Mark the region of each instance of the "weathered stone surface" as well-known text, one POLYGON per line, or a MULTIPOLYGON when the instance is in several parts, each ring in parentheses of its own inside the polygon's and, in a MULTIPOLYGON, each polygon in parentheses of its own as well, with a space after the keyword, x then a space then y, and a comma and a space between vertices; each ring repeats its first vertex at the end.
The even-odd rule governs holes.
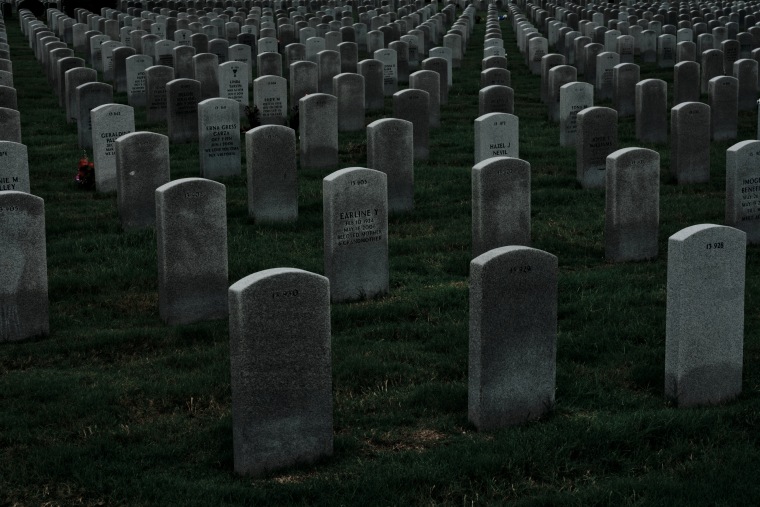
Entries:
POLYGON ((580 111, 577 116, 576 153, 576 174, 577 180, 583 188, 604 188, 605 184, 607 161, 607 156, 618 149, 618 140, 617 113, 614 109, 603 107, 591 107, 580 111))
POLYGON ((476 257, 494 248, 512 245, 520 245, 529 246, 531 239, 531 199, 530 190, 531 186, 530 163, 516 158, 497 156, 484 160, 473 167, 471 175, 472 179, 472 256, 476 257))
POLYGON ((278 125, 263 125, 247 131, 245 139, 248 189, 248 214, 257 222, 292 222, 298 218, 298 187, 296 157, 296 135, 293 129, 278 125))
POLYGON ((254 103, 259 111, 259 120, 262 125, 282 125, 286 123, 288 116, 288 98, 287 83, 286 79, 279 76, 269 75, 257 78, 254 82, 253 86, 254 96, 254 103))
POLYGON ((360 75, 353 73, 341 73, 333 77, 333 82, 332 89, 337 98, 338 110, 338 127, 339 131, 359 131, 365 129, 365 115, 364 98, 365 94, 364 85, 364 78, 360 75))
POLYGON ((117 181, 117 202, 122 228, 126 230, 155 226, 156 213, 155 204, 155 189, 170 181, 169 140, 167 136, 150 132, 134 132, 120 137, 115 140, 117 181))
MULTIPOLYGON (((0 140, 0 191, 10 191, 30 193, 30 182, 28 158, 28 151, 26 145, 12 141, 0 140)), ((0 214, 4 211, 0 208, 0 214)))
POLYGON ((657 152, 642 148, 625 148, 612 153, 607 157, 606 172, 605 241, 605 256, 607 260, 617 262, 641 260, 656 258, 658 250, 660 157, 657 152))
POLYGON ((42 198, 23 192, 8 190, 0 192, 0 275, 0 342, 16 341, 49 334, 49 313, 44 202, 42 198))
POLYGON ((559 108, 560 126, 560 146, 576 146, 577 130, 577 114, 581 111, 594 105, 593 87, 591 84, 582 82, 574 82, 560 86, 560 104, 559 108))
POLYGON ((330 310, 330 282, 323 276, 292 268, 276 268, 255 273, 236 282, 229 288, 231 378, 234 466, 236 473, 254 475, 300 463, 310 463, 333 452, 333 439, 330 310))
POLYGON ((167 101, 167 113, 168 135, 172 143, 189 143, 198 141, 198 104, 201 99, 201 83, 193 79, 182 79, 172 80, 166 84, 167 101))
POLYGON ((743 355, 746 243, 746 234, 734 228, 709 224, 700 224, 683 229, 669 238, 668 245, 666 337, 665 364, 665 395, 673 399, 682 407, 717 404, 734 398, 741 393, 743 355))
POLYGON ((738 80, 731 76, 721 76, 711 79, 708 85, 708 101, 711 111, 711 136, 714 141, 723 141, 737 138, 738 132, 738 80))
POLYGON ((552 254, 523 246, 507 246, 486 252, 470 263, 470 303, 468 389, 468 419, 481 431, 490 431, 538 418, 553 409, 555 388, 558 290, 558 259, 552 254))
POLYGON ((414 154, 415 160, 427 160, 430 152, 429 141, 429 95, 426 91, 418 89, 407 89, 393 94, 393 116, 411 122, 414 126, 413 130, 414 148, 414 154))
POLYGON ((636 122, 635 127, 637 140, 648 143, 663 144, 667 142, 667 87, 666 82, 658 79, 646 79, 636 84, 636 122))
POLYGON ((710 176, 710 107, 700 102, 682 102, 671 109, 671 133, 670 172, 678 184, 705 183, 709 182, 710 176))
POLYGON ((299 102, 299 129, 300 151, 300 165, 302 169, 321 169, 333 167, 338 164, 338 141, 337 98, 331 95, 318 93, 301 98, 299 102))
POLYGON ((0 141, 11 141, 15 143, 22 143, 20 115, 19 110, 4 107, 0 107, 0 141))
POLYGON ((223 318, 227 316, 228 267, 227 258, 226 188, 223 184, 200 178, 185 178, 161 185, 155 192, 159 308, 161 318, 166 324, 176 325, 223 318))
POLYGON ((90 111, 95 108, 101 105, 113 102, 113 91, 112 86, 104 83, 94 82, 90 82, 78 86, 75 91, 76 95, 76 102, 78 107, 77 118, 77 126, 79 147, 88 150, 92 148, 92 135, 90 111))
POLYGON ((414 207, 414 159, 413 124, 406 120, 394 118, 383 118, 370 123, 367 127, 367 167, 384 173, 387 175, 388 205, 389 213, 399 213, 412 211, 414 207))

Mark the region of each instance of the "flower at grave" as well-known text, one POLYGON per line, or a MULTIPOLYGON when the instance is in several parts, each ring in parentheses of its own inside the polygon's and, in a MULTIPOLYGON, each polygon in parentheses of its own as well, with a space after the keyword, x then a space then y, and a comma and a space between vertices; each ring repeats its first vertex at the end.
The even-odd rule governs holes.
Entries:
POLYGON ((94 162, 89 160, 86 151, 83 151, 82 157, 79 159, 77 171, 74 179, 77 186, 81 188, 89 190, 94 188, 95 184, 94 171, 94 162))

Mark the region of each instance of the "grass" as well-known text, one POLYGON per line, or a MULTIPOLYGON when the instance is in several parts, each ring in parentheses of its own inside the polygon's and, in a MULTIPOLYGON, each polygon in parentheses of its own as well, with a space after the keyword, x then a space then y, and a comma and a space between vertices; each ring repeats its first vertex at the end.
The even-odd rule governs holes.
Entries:
MULTIPOLYGON (((760 411, 760 263, 757 246, 748 247, 743 393, 736 401, 717 408, 675 409, 663 397, 667 237, 696 223, 722 223, 725 194, 725 151, 733 141, 711 145, 711 183, 682 187, 670 181, 668 146, 653 146, 662 156, 660 256, 649 262, 610 264, 603 259, 604 190, 580 190, 575 180, 575 150, 559 147, 558 125, 547 122, 537 80, 524 65, 508 22, 503 23, 520 127, 520 155, 532 165, 533 246, 557 255, 560 263, 556 409, 545 420, 492 433, 477 433, 467 420, 468 275, 470 256, 470 174, 484 25, 478 24, 442 115, 442 127, 431 132, 431 160, 415 165, 415 213, 390 218, 391 293, 384 299, 332 306, 335 453, 313 466, 293 467, 255 480, 233 474, 228 333, 226 320, 186 326, 163 326, 158 316, 155 236, 153 231, 121 232, 114 195, 101 196, 75 189, 72 181, 79 154, 75 126, 68 124, 13 18, 7 24, 22 119, 23 140, 28 147, 33 192, 45 199, 51 336, 0 346, 0 503, 10 505, 242 505, 246 504, 399 505, 480 505, 502 503, 521 505, 728 505, 757 503, 760 411)), ((330 170, 299 173, 299 222, 288 225, 257 225, 247 219, 245 177, 227 179, 230 283, 261 269, 286 266, 322 273, 321 181, 330 170)), ((199 174, 197 145, 174 145, 170 152, 172 180, 199 174)), ((361 166, 366 162, 365 134, 341 134, 340 167, 361 166)), ((632 118, 619 120, 619 147, 636 146, 632 118)), ((755 138, 755 113, 740 113, 740 140, 755 138)), ((672 71, 645 64, 640 76, 667 79, 672 93, 672 71)), ((135 111, 138 129, 165 133, 165 126, 147 123, 143 111, 135 111)), ((390 98, 382 112, 367 116, 367 122, 392 114, 390 98)))

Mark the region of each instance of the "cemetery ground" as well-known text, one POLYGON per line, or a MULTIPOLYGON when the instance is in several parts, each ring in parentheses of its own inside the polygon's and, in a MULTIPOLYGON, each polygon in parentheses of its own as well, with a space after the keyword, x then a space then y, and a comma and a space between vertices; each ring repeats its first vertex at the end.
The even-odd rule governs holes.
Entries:
MULTIPOLYGON (((669 174, 669 147, 635 142, 633 117, 619 120, 620 147, 642 146, 661 153, 659 257, 654 261, 614 264, 604 261, 604 190, 582 190, 576 182, 575 149, 559 147, 558 125, 547 122, 537 80, 524 65, 508 22, 502 23, 520 124, 520 157, 532 165, 532 245, 560 258, 556 407, 541 421, 490 433, 478 433, 467 420, 468 276, 471 249, 470 178, 484 25, 477 25, 442 116, 442 127, 431 132, 431 159, 415 163, 415 212, 389 218, 390 293, 383 299, 331 306, 335 449, 333 456, 310 466, 293 467, 255 480, 233 474, 228 323, 224 320, 184 326, 166 326, 159 319, 154 231, 121 232, 115 197, 74 189, 73 178, 79 156, 75 125, 69 125, 14 19, 7 23, 21 113, 23 142, 28 146, 32 193, 45 199, 51 336, 0 346, 0 503, 7 505, 235 505, 250 504, 399 505, 442 504, 590 505, 601 504, 723 505, 754 504, 760 496, 760 262, 756 245, 747 249, 743 391, 739 399, 721 406, 677 409, 663 395, 664 374, 667 237, 692 224, 724 222, 726 149, 737 141, 755 138, 756 113, 741 113, 738 139, 712 143, 710 183, 677 187, 669 174)), ((262 225, 248 220, 245 177, 226 179, 230 283, 259 270, 286 266, 322 273, 322 178, 337 168, 366 165, 366 134, 341 134, 340 167, 299 172, 299 219, 293 225, 262 225)), ((198 175, 198 148, 194 145, 171 145, 171 180, 198 175)), ((672 72, 644 63, 641 76, 672 80, 672 72)), ((137 129, 165 133, 162 124, 147 124, 143 109, 136 109, 137 129)), ((382 114, 368 115, 367 122, 392 114, 390 98, 382 114)))

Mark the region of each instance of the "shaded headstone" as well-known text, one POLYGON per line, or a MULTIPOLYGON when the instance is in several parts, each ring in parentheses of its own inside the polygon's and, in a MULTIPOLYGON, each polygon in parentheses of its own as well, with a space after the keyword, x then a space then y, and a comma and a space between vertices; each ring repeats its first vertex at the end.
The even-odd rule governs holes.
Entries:
POLYGON ((77 127, 79 147, 86 150, 92 148, 92 136, 90 110, 104 104, 108 104, 113 102, 113 89, 111 85, 97 82, 91 82, 80 85, 76 89, 76 102, 78 106, 77 119, 77 127))
POLYGON ((489 251, 474 259, 470 264, 468 403, 468 419, 481 431, 494 430, 538 418, 553 409, 555 392, 558 291, 558 260, 555 256, 543 251, 522 246, 507 246, 489 251))
POLYGON ((719 76, 710 80, 708 87, 708 103, 711 109, 711 136, 714 141, 721 141, 735 139, 738 134, 738 80, 730 76, 719 76))
POLYGON ((14 341, 49 334, 49 310, 44 203, 42 198, 23 192, 9 190, 0 192, 0 260, 0 342, 14 341))
POLYGON ((201 99, 205 100, 219 96, 219 60, 215 54, 211 53, 200 53, 193 56, 194 79, 201 83, 201 99))
POLYGON ((396 51, 391 49, 380 49, 374 52, 374 59, 380 61, 383 67, 383 84, 384 96, 391 96, 398 91, 398 64, 396 51))
POLYGON ((618 54, 610 52, 602 52, 596 56, 596 70, 595 95, 598 100, 608 100, 613 98, 613 69, 620 63, 618 54))
POLYGON ((230 358, 234 468, 236 473, 254 475, 300 463, 310 463, 322 457, 331 455, 333 450, 333 419, 330 315, 330 283, 326 277, 293 268, 276 268, 257 272, 242 279, 229 287, 230 339, 230 358))
POLYGON ((128 104, 133 107, 145 107, 147 102, 147 92, 145 70, 153 65, 152 58, 148 56, 139 54, 131 56, 126 59, 126 74, 127 96, 128 104))
POLYGON ((183 143, 198 142, 198 104, 201 99, 200 83, 194 79, 174 79, 166 84, 168 137, 172 143, 183 143))
POLYGON ((674 89, 673 96, 675 105, 685 102, 696 102, 700 100, 700 64, 689 61, 678 62, 674 67, 674 89))
POLYGON ((708 84, 711 79, 723 75, 723 55, 721 51, 717 50, 709 50, 702 53, 701 64, 701 93, 704 94, 708 93, 708 84))
POLYGON ((338 96, 333 89, 333 78, 340 73, 340 54, 336 51, 323 50, 317 54, 318 76, 318 92, 325 93, 338 96))
POLYGON ((636 119, 635 123, 636 139, 643 142, 663 144, 667 142, 667 87, 666 82, 658 79, 646 79, 636 84, 635 92, 636 108, 636 119))
POLYGON ((131 47, 120 47, 113 50, 113 80, 116 92, 127 92, 128 88, 127 81, 126 60, 131 57, 136 55, 135 49, 131 47))
POLYGON ((66 115, 68 124, 76 121, 79 111, 76 89, 83 84, 97 81, 97 70, 82 67, 79 67, 68 70, 65 74, 66 115))
POLYGON ((146 118, 148 122, 165 122, 167 117, 167 101, 166 84, 174 79, 174 72, 173 68, 161 65, 155 65, 145 69, 146 83, 146 105, 147 113, 146 118))
POLYGON ((657 152, 642 148, 624 148, 611 153, 606 159, 606 194, 604 239, 605 243, 605 259, 616 262, 643 260, 657 257, 658 248, 660 157, 657 152))
POLYGON ((126 230, 155 226, 156 213, 155 200, 155 189, 170 181, 169 146, 169 138, 163 135, 150 132, 134 132, 120 137, 115 141, 118 209, 122 228, 126 230))
POLYGON ((448 104, 448 91, 449 93, 448 78, 449 74, 448 67, 448 63, 445 58, 437 57, 433 57, 422 60, 422 70, 429 70, 438 73, 440 81, 439 89, 441 94, 440 99, 440 103, 442 106, 448 104))
POLYGON ((478 104, 479 102, 478 112, 479 116, 493 112, 498 112, 514 114, 514 92, 512 88, 501 85, 490 85, 480 90, 478 96, 478 104))
POLYGON ((299 129, 300 151, 300 165, 302 169, 321 169, 333 167, 338 164, 338 137, 337 98, 327 94, 317 93, 299 99, 299 129))
POLYGON ((738 80, 738 107, 740 111, 753 111, 756 107, 758 96, 758 61, 751 59, 739 59, 733 63, 733 76, 738 80))
POLYGON ((709 183, 710 175, 710 122, 711 111, 708 105, 698 102, 683 102, 671 108, 671 135, 670 168, 671 175, 675 178, 678 184, 701 183, 709 183))
POLYGON ((670 237, 668 243, 666 336, 665 359, 665 395, 682 407, 717 404, 740 395, 742 384, 746 247, 746 233, 730 227, 708 224, 701 224, 685 228, 670 237))
POLYGON ((336 171, 323 179, 324 260, 325 273, 330 281, 330 294, 332 302, 339 302, 373 298, 387 293, 389 289, 387 177, 384 173, 371 169, 353 167, 336 171))
POLYGON ((745 232, 747 236, 747 242, 753 244, 760 243, 760 141, 752 140, 746 140, 733 145, 726 151, 726 194, 725 217, 726 224, 745 232))
POLYGON ((531 239, 531 186, 530 163, 516 158, 498 156, 482 160, 474 166, 471 173, 472 187, 472 254, 473 258, 495 248, 512 245, 520 245, 529 246, 531 239))
POLYGON ((619 118, 624 117, 635 116, 635 87, 640 79, 640 69, 638 65, 631 63, 621 63, 613 67, 612 82, 612 93, 613 107, 618 113, 619 118))
POLYGON ((250 72, 246 63, 235 61, 229 61, 219 65, 219 81, 220 97, 235 100, 239 105, 239 114, 244 114, 244 108, 249 105, 249 80, 250 72))
POLYGON ((388 207, 389 213, 398 213, 412 211, 414 207, 414 159, 413 126, 411 122, 396 118, 383 118, 370 123, 367 127, 367 167, 384 173, 387 175, 388 207))
POLYGON ((298 104, 299 99, 306 95, 318 92, 318 67, 316 63, 304 60, 295 62, 290 65, 290 73, 288 82, 289 86, 289 103, 294 104, 298 104))
POLYGON ((427 160, 429 156, 429 95, 426 91, 418 89, 407 89, 398 92, 393 95, 393 117, 409 121, 413 124, 413 133, 414 155, 414 160, 427 160))
POLYGON ((369 111, 374 111, 383 109, 384 105, 384 67, 383 63, 375 59, 363 60, 358 63, 358 73, 364 77, 365 83, 365 108, 369 111))
POLYGON ((130 106, 110 103, 98 106, 90 111, 92 134, 93 161, 96 168, 95 175, 95 181, 96 191, 103 193, 116 191, 116 179, 115 140, 121 136, 135 131, 134 109, 130 106))
POLYGON ((226 318, 228 311, 228 285, 226 187, 222 184, 200 178, 185 178, 166 183, 155 190, 159 312, 162 320, 169 325, 187 324, 208 320, 226 318))
POLYGON ((614 109, 603 107, 589 107, 577 113, 576 154, 576 178, 583 188, 603 188, 605 184, 607 161, 607 156, 618 149, 618 138, 617 113, 614 109))
POLYGON ((198 105, 198 126, 200 174, 202 178, 213 179, 239 175, 241 171, 240 138, 240 115, 239 104, 231 99, 217 98, 202 100, 198 105))
POLYGON ((333 90, 338 100, 338 127, 339 131, 357 131, 365 128, 364 87, 364 78, 360 75, 352 73, 340 73, 333 78, 333 90))
POLYGON ((248 191, 248 215, 257 222, 292 222, 298 218, 298 193, 296 155, 296 138, 294 129, 279 125, 266 125, 257 127, 248 131, 245 136, 248 191))

